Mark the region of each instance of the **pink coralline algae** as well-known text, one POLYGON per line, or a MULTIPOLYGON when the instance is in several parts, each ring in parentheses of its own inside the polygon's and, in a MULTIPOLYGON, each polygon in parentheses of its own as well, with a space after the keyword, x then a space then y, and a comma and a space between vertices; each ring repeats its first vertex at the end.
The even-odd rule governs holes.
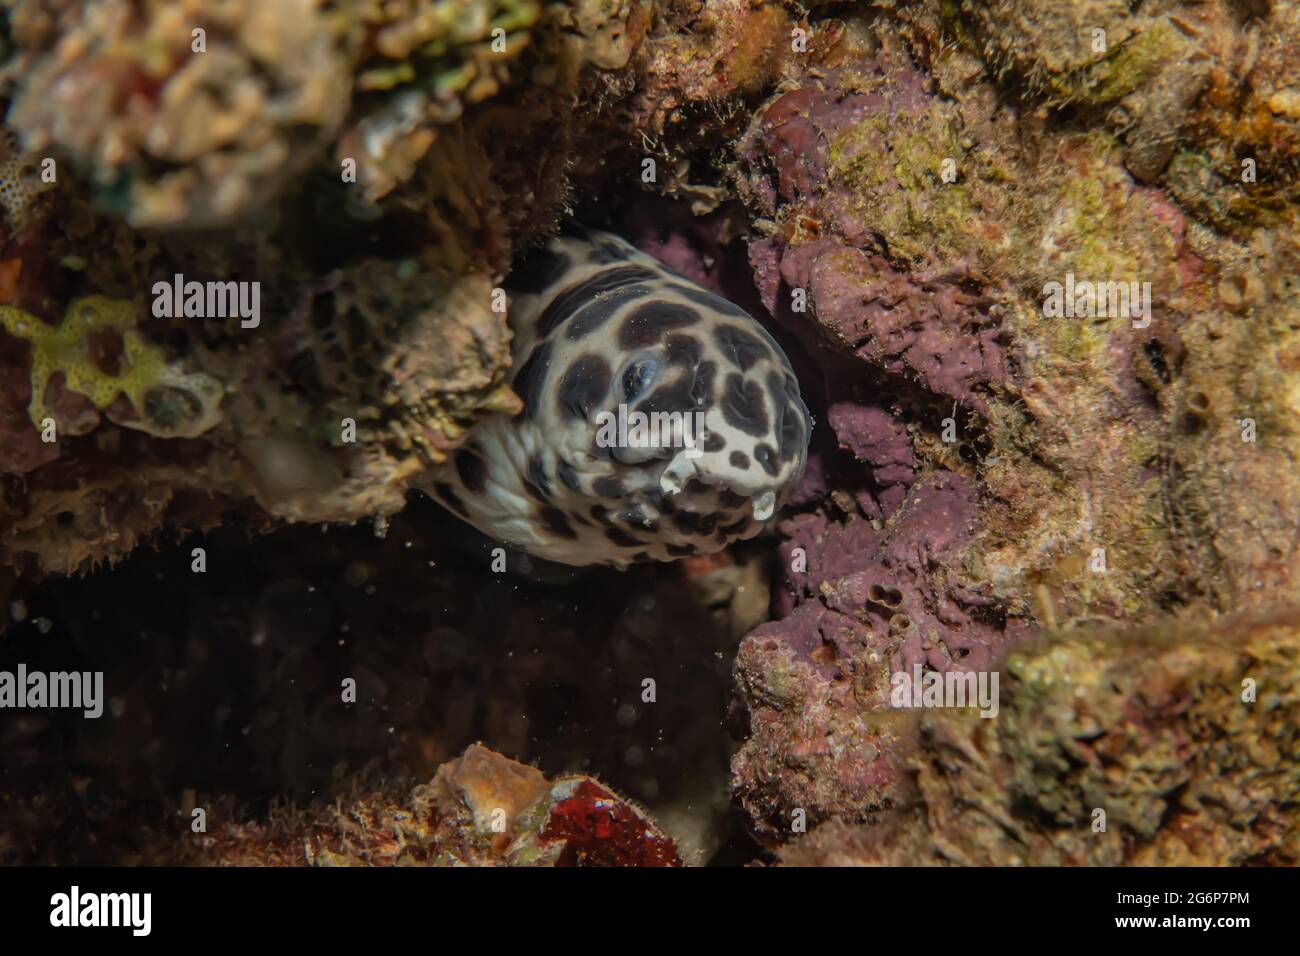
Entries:
MULTIPOLYGON (((750 258, 765 307, 790 327, 805 325, 801 311, 814 312, 819 345, 866 362, 876 371, 900 377, 981 411, 985 408, 983 390, 1006 380, 1006 337, 999 324, 999 304, 985 289, 976 265, 939 256, 937 249, 925 249, 913 268, 892 245, 887 223, 876 226, 862 213, 852 177, 831 174, 833 165, 849 171, 874 152, 873 166, 889 167, 892 149, 883 132, 894 114, 919 114, 932 105, 917 71, 890 67, 886 79, 872 78, 884 91, 867 94, 848 92, 855 79, 841 74, 779 96, 757 117, 741 147, 742 166, 747 172, 738 185, 759 214, 777 220, 773 234, 750 244, 750 258)), ((896 177, 888 177, 871 191, 884 204, 905 188, 896 177)))
POLYGON ((837 488, 853 488, 853 497, 862 513, 870 518, 880 519, 896 510, 916 475, 917 465, 908 433, 900 421, 881 407, 842 401, 832 404, 828 410, 827 421, 840 446, 853 454, 856 468, 845 468, 846 475, 836 475, 835 484, 837 488), (850 476, 856 474, 856 488, 850 476))
POLYGON ((935 472, 915 482, 898 511, 883 525, 861 518, 838 524, 821 515, 799 515, 782 525, 786 540, 781 549, 787 587, 779 602, 794 609, 784 618, 756 629, 743 643, 736 665, 743 699, 750 712, 752 735, 733 763, 739 797, 759 822, 759 834, 775 835, 781 816, 796 806, 816 816, 856 806, 859 814, 891 803, 898 794, 900 764, 886 755, 899 750, 901 725, 889 711, 889 676, 919 666, 932 671, 984 671, 1024 632, 1019 622, 1008 623, 995 597, 970 588, 954 575, 977 522, 979 491, 972 481, 953 473, 935 472), (794 754, 809 763, 800 774, 780 775, 777 771, 794 754), (774 790, 789 798, 786 806, 773 799, 774 790))
POLYGON ((821 339, 835 351, 861 359, 875 369, 920 383, 927 390, 982 410, 986 407, 981 390, 992 383, 1002 383, 1006 378, 1004 334, 997 324, 996 303, 977 289, 974 280, 960 272, 934 270, 913 274, 902 273, 881 255, 871 254, 833 239, 822 239, 799 246, 774 250, 772 239, 756 243, 753 253, 756 264, 779 261, 779 279, 767 271, 764 299, 769 308, 780 314, 789 314, 792 289, 803 289, 815 308, 821 339))
MULTIPOLYGON (((811 82, 776 99, 764 110, 751 130, 749 143, 742 147, 742 156, 769 168, 775 181, 753 183, 758 199, 772 215, 781 202, 823 202, 836 232, 855 244, 869 240, 872 226, 857 215, 846 192, 831 188, 828 175, 831 164, 830 143, 837 135, 875 118, 883 120, 900 113, 920 114, 929 104, 922 74, 910 69, 890 70, 890 63, 867 71, 873 80, 889 72, 889 82, 868 93, 853 93, 861 78, 838 72, 823 80, 811 82), (763 149, 762 159, 754 150, 763 149)), ((882 136, 872 145, 880 156, 889 152, 882 136)), ((894 181, 893 190, 901 187, 894 181)))
POLYGON ((948 582, 934 572, 959 564, 960 548, 968 542, 976 512, 972 482, 952 473, 934 473, 920 483, 891 522, 880 530, 864 519, 837 525, 820 516, 798 516, 784 526, 789 538, 782 546, 783 562, 788 569, 787 586, 794 589, 797 603, 816 598, 823 606, 867 623, 881 638, 876 649, 893 652, 895 669, 921 663, 940 671, 959 666, 981 669, 989 665, 992 651, 1002 643, 1002 630, 978 623, 974 612, 993 603, 948 582))
MULTIPOLYGON (((973 263, 937 254, 905 255, 891 244, 888 222, 877 229, 861 211, 851 175, 853 157, 875 150, 875 166, 887 168, 900 143, 887 137, 885 127, 896 114, 917 116, 936 104, 916 71, 884 59, 864 76, 838 72, 776 97, 759 113, 741 146, 742 194, 771 227, 748 250, 762 302, 784 327, 798 334, 826 380, 825 427, 798 501, 836 503, 785 521, 781 551, 784 585, 775 598, 779 620, 758 629, 742 644, 736 671, 752 734, 732 764, 736 793, 764 839, 788 838, 793 816, 803 810, 808 824, 831 817, 861 819, 901 798, 913 732, 889 704, 889 675, 918 666, 938 672, 987 670, 1022 628, 998 597, 961 579, 964 557, 984 517, 985 494, 975 477, 942 467, 923 473, 906 410, 926 409, 926 421, 964 409, 983 418, 1008 379, 1008 342, 997 291, 973 263)), ((872 194, 894 196, 905 186, 887 177, 872 194)))

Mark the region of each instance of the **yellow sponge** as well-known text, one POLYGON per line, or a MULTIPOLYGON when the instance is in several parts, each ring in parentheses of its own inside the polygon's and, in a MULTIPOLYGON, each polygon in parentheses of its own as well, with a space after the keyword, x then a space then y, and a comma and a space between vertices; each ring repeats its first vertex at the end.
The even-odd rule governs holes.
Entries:
POLYGON ((49 378, 62 371, 67 389, 87 397, 100 411, 106 410, 120 394, 128 397, 136 417, 113 420, 121 425, 164 437, 194 437, 214 427, 221 418, 220 404, 224 391, 221 382, 204 372, 187 373, 168 361, 162 349, 145 341, 136 330, 137 314, 133 303, 97 295, 73 300, 59 326, 50 325, 13 306, 0 306, 0 327, 31 344, 31 396, 28 413, 38 429, 55 416, 44 400, 49 378), (96 362, 90 348, 93 337, 100 333, 117 334, 122 342, 116 374, 105 373, 96 362))

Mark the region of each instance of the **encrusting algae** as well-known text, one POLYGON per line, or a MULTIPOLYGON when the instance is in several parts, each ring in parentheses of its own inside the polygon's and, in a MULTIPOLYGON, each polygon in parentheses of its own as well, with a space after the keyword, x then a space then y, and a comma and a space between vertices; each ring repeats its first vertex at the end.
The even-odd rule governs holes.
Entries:
POLYGON ((28 410, 33 424, 42 431, 58 423, 58 415, 47 401, 50 380, 60 374, 65 388, 86 398, 118 424, 162 437, 198 437, 221 421, 222 383, 204 372, 186 372, 167 359, 163 349, 146 341, 137 330, 137 311, 133 303, 91 296, 72 301, 59 325, 51 325, 11 305, 0 306, 0 328, 29 344, 31 353, 31 397, 28 410), (117 414, 113 405, 122 396, 131 403, 127 414, 117 414))

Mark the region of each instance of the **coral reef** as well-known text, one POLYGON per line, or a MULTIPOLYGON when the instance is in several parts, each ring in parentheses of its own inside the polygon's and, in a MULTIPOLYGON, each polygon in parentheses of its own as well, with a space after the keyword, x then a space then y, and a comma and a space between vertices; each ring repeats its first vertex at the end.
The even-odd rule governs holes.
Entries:
POLYGON ((42 179, 41 173, 31 155, 23 152, 14 133, 6 128, 0 134, 0 204, 3 208, 5 220, 16 229, 22 229, 36 214, 43 194, 47 193, 56 184, 47 177, 42 179))
MULTIPOLYGON (((1297 453, 1291 415, 1273 416, 1289 400, 1293 230, 1254 237, 1254 256, 1200 227, 1165 191, 1133 180, 1158 175, 1164 164, 1138 169, 1134 148, 1144 134, 1053 126, 980 85, 960 45, 936 63, 935 24, 910 10, 901 42, 885 31, 877 48, 760 106, 740 147, 737 186, 766 235, 748 246, 764 305, 806 344, 831 381, 827 421, 838 443, 807 493, 827 503, 818 517, 794 517, 783 528, 789 616, 759 629, 742 644, 736 673, 751 732, 733 765, 737 795, 765 840, 790 839, 792 819, 830 822, 819 839, 832 854, 842 839, 876 846, 872 834, 842 828, 881 821, 911 787, 898 770, 925 741, 887 702, 888 677, 921 661, 928 672, 996 670, 1018 640, 1045 624, 1072 654, 1073 627, 1093 619, 1146 619, 1186 604, 1212 613, 1295 597, 1297 516, 1287 472, 1297 453), (1064 321, 1043 306, 1049 284, 1070 276, 1148 282, 1150 309, 1064 321), (867 492, 842 478, 845 452, 869 472, 867 492), (1251 314, 1266 302, 1268 332, 1226 316, 1251 314), (941 96, 915 64, 928 59, 951 96, 941 96), (1274 262, 1264 281, 1259 256, 1274 262)), ((1069 62, 1071 45, 1045 39, 1075 29, 1073 10, 998 35, 1044 42, 1028 51, 978 46, 994 83, 1019 71, 1022 94, 1061 113, 1148 92, 1196 57, 1159 53, 1169 20, 1146 22, 1111 62, 1069 62)), ((1190 92, 1158 121, 1195 133, 1190 92)), ((875 862, 910 862, 903 849, 879 849, 875 862)), ((1231 49, 1221 32, 1205 41, 1231 49)))
MULTIPOLYGON (((1295 863, 1295 607, 1300 604, 1300 98, 1296 4, 1218 0, 843 3, 551 0, 3 2, 0 89, 8 105, 0 151, 0 578, 10 636, 50 625, 49 652, 98 646, 81 594, 121 624, 130 669, 114 731, 61 731, 43 718, 6 723, 0 749, 18 787, 5 805, 0 848, 18 860, 107 859, 132 843, 109 818, 139 822, 197 786, 207 806, 258 805, 212 829, 204 861, 399 862, 640 862, 737 858, 724 824, 726 763, 737 812, 773 859, 789 863, 1295 863), (621 234, 684 275, 771 321, 817 422, 807 472, 771 536, 675 569, 633 569, 634 591, 511 556, 509 577, 485 571, 490 544, 457 531, 409 492, 487 416, 511 413, 509 308, 497 296, 514 260, 572 217, 621 234), (162 729, 189 724, 146 689, 219 673, 209 709, 241 715, 218 733, 258 727, 240 760, 161 772, 180 745, 162 729), (1002 676, 999 716, 894 708, 892 678, 910 673, 1002 676), (263 320, 251 329, 229 315, 163 317, 149 307, 154 282, 259 282, 263 320), (197 610, 107 611, 112 584, 148 573, 197 610), (364 664, 383 703, 361 719, 336 713, 338 676, 364 664), (673 674, 673 701, 652 730, 635 695, 642 679, 673 674), (674 835, 641 858, 589 836, 610 829, 674 835), (509 839, 488 838, 476 816, 487 800, 514 806, 509 839), (277 653, 273 680, 214 663, 236 645, 238 662, 277 653), (185 557, 199 540, 219 556, 201 585, 185 557), (476 740, 560 778, 475 750, 416 788, 476 740), (402 784, 359 780, 368 758, 402 784), (383 612, 363 599, 371 585, 396 595, 383 612), (49 834, 57 814, 80 822, 62 842, 49 834), (591 774, 643 801, 657 825, 591 774), (311 808, 276 815, 273 796, 311 808)), ((178 859, 156 821, 150 859, 178 859)))
POLYGON ((539 20, 539 4, 528 0, 485 3, 480 0, 414 0, 395 4, 365 3, 359 17, 369 35, 355 66, 355 88, 360 96, 374 101, 341 132, 334 152, 339 162, 354 161, 367 199, 373 202, 413 175, 417 163, 436 139, 440 128, 460 118, 465 106, 493 97, 508 78, 509 65, 530 41, 528 30, 539 20))
POLYGON ((32 25, 29 5, 21 4, 11 20, 11 37, 20 51, 19 68, 8 80, 15 88, 9 119, 29 151, 58 150, 69 155, 92 176, 105 202, 126 213, 133 225, 199 226, 230 221, 268 199, 283 182, 303 169, 312 149, 333 133, 346 112, 350 83, 344 41, 319 0, 293 0, 286 4, 188 2, 180 3, 70 5, 59 12, 57 32, 32 25))
POLYGON ((976 508, 972 484, 956 474, 933 474, 913 485, 904 503, 879 530, 863 519, 842 526, 818 517, 795 518, 784 528, 783 565, 802 569, 790 575, 798 605, 789 616, 757 628, 742 643, 735 667, 751 725, 751 736, 732 763, 737 798, 753 814, 760 832, 773 837, 787 824, 794 809, 803 809, 808 822, 816 822, 837 811, 855 819, 894 802, 897 776, 886 758, 905 735, 888 710, 890 675, 918 666, 940 673, 953 669, 988 671, 1024 624, 1007 623, 995 599, 963 584, 958 572, 960 550, 967 545, 976 508))
POLYGON ((57 473, 80 473, 101 444, 120 440, 78 406, 54 415, 63 436, 93 438, 50 445, 18 422, 22 374, 39 379, 19 345, 0 340, 0 359, 14 369, 3 416, 17 475, 57 460, 59 464, 5 502, 11 520, 0 532, 6 566, 70 571, 119 558, 178 514, 176 494, 194 491, 209 497, 208 522, 242 501, 277 519, 349 522, 400 511, 413 478, 458 445, 476 416, 511 411, 517 400, 505 383, 510 337, 504 313, 492 307, 492 289, 517 249, 554 224, 567 189, 570 141, 561 136, 548 157, 494 133, 502 125, 553 132, 554 120, 573 126, 575 88, 592 97, 604 90, 599 71, 625 63, 647 26, 641 6, 501 4, 472 2, 365 5, 343 17, 310 0, 296 5, 108 5, 41 10, 19 2, 10 13, 11 56, 3 71, 14 98, 8 118, 24 149, 6 148, 13 170, 6 240, 14 306, 51 326, 77 297, 130 300, 147 317, 149 289, 160 277, 261 284, 268 325, 254 331, 209 317, 186 324, 146 318, 129 340, 147 355, 184 356, 186 372, 225 386, 220 425, 206 407, 188 427, 151 430, 169 436, 204 434, 204 449, 146 444, 131 472, 102 479, 123 501, 142 494, 152 505, 121 514, 115 530, 94 519, 106 506, 95 486, 45 493, 57 473), (538 42, 527 67, 547 75, 530 104, 489 104, 524 49, 532 25, 538 42), (415 113, 398 122, 404 141, 387 142, 373 126, 392 105, 416 102, 415 113), (59 183, 36 198, 29 170, 44 157, 57 164, 59 183), (70 515, 56 540, 41 531, 57 515, 70 515), (202 457, 202 468, 172 468, 177 454, 202 457), (190 28, 205 30, 204 51, 191 50, 190 28), (246 90, 240 99, 215 98, 213 88, 246 90), (293 64, 274 60, 288 49, 300 51, 293 64), (486 109, 465 117, 463 106, 480 102, 486 109), (361 236, 371 255, 351 254, 361 236), (71 96, 90 83, 95 96, 71 96), (361 146, 382 154, 371 163, 361 146))
POLYGON ((1295 865, 1300 858, 1300 821, 1292 798, 1300 782, 1296 756, 1296 710, 1300 702, 1296 613, 1287 608, 1262 617, 1238 616, 1209 625, 1182 622, 1143 628, 1088 630, 1065 641, 1047 638, 1019 650, 1007 660, 1003 706, 997 720, 982 720, 977 715, 931 712, 916 722, 917 748, 897 771, 908 782, 895 806, 862 829, 839 817, 781 852, 787 864, 1020 865, 1295 865))

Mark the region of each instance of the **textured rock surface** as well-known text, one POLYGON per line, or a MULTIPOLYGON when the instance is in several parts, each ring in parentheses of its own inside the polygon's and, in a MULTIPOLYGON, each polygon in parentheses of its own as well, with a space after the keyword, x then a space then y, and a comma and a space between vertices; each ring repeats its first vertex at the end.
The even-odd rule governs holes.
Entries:
MULTIPOLYGON (((1296 822, 1283 793, 1294 786, 1293 663, 1300 640, 1284 610, 1300 604, 1300 262, 1295 207, 1300 170, 1299 15, 1294 3, 1161 2, 845 4, 436 0, 351 5, 341 18, 317 4, 7 2, 0 90, 10 103, 0 163, 0 306, 46 325, 34 340, 67 344, 80 383, 33 368, 32 337, 0 325, 0 597, 34 606, 59 594, 55 633, 78 620, 75 584, 45 577, 119 563, 143 543, 225 522, 263 531, 279 522, 387 522, 417 475, 456 448, 477 418, 516 407, 504 383, 510 331, 491 298, 514 256, 571 214, 623 234, 695 280, 772 319, 818 420, 808 474, 762 553, 644 574, 645 593, 688 601, 679 616, 629 604, 620 618, 578 584, 543 615, 548 570, 507 601, 480 567, 402 590, 418 609, 453 589, 506 636, 393 698, 456 700, 440 715, 416 708, 360 731, 345 757, 314 733, 267 745, 254 782, 198 773, 211 795, 275 793, 277 767, 340 762, 351 775, 367 747, 381 768, 421 778, 474 741, 548 768, 596 769, 713 853, 722 762, 748 826, 785 862, 1294 862, 1296 822), (72 302, 94 294, 135 306, 134 340, 160 368, 221 383, 220 421, 186 438, 139 430, 140 409, 104 385, 116 353, 59 325, 72 302), (1000 717, 893 711, 890 675, 916 665, 936 674, 997 671, 1003 679, 1000 717), (152 317, 148 289, 179 271, 188 278, 262 281, 263 324, 152 317), (690 673, 706 658, 711 680, 671 701, 659 740, 611 721, 608 704, 654 670, 690 673), (1050 283, 1149 283, 1149 311, 1061 316, 1045 307, 1050 283), (578 659, 591 696, 508 719, 513 707, 578 659), (650 774, 668 799, 610 776, 611 755, 672 749, 676 768, 650 774), (734 663, 736 752, 683 729, 725 711, 713 680, 734 663), (44 442, 31 414, 33 380, 60 426, 58 443, 44 442), (1262 672, 1256 704, 1240 704, 1242 673, 1262 672), (425 741, 423 758, 381 744, 391 725, 395 741, 425 741), (682 630, 703 612, 713 623, 698 646, 682 630), (191 23, 206 27, 207 54, 190 54, 191 23), (1091 832, 1094 808, 1107 809, 1109 830, 1091 832), (275 61, 268 37, 302 55, 275 61), (571 737, 578 718, 602 730, 571 737)), ((59 807, 107 829, 96 786, 41 791, 91 740, 51 747, 46 724, 9 725, 5 751, 32 772, 6 833, 35 833, 59 807)), ((141 676, 171 673, 182 650, 212 659, 254 608, 294 606, 259 585, 225 595, 229 631, 201 622, 132 659, 141 676)), ((157 778, 169 718, 127 700, 159 749, 109 783, 153 808, 172 805, 184 781, 157 778)), ((318 557, 291 531, 275 561, 286 577, 336 580, 350 564, 338 548, 318 557)), ((429 612, 383 625, 444 652, 468 624, 429 612)), ((322 781, 304 770, 278 791, 302 800, 322 781)), ((294 615, 277 613, 259 630, 272 642, 294 615)))
POLYGON ((1019 865, 1295 865, 1300 858, 1294 794, 1298 785, 1296 712, 1300 705, 1296 613, 1289 609, 1262 617, 1229 617, 1209 627, 1190 622, 1146 628, 1081 632, 1068 642, 1041 641, 1010 656, 1002 712, 993 720, 933 712, 914 722, 918 745, 897 772, 908 781, 904 796, 870 828, 854 827, 842 816, 781 852, 788 864, 1019 865))
MULTIPOLYGON (((832 821, 812 840, 833 855, 841 840, 868 847, 875 862, 909 862, 948 831, 937 821, 908 849, 851 826, 879 822, 908 795, 914 781, 900 770, 927 740, 887 703, 889 675, 920 662, 928 670, 1000 671, 1018 641, 1043 626, 1066 654, 1078 653, 1074 627, 1091 619, 1150 620, 1182 607, 1185 620, 1296 597, 1298 515, 1294 505, 1295 417, 1270 418, 1294 391, 1287 357, 1293 331, 1294 209, 1277 231, 1253 233, 1251 255, 1179 206, 1158 175, 1179 143, 1197 143, 1192 107, 1216 50, 1219 71, 1238 65, 1232 31, 1213 8, 1196 8, 1204 30, 1188 41, 1179 10, 1132 18, 1124 5, 1102 10, 962 6, 952 47, 937 43, 955 25, 912 8, 897 36, 884 29, 855 56, 760 105, 740 146, 737 185, 765 236, 748 244, 757 284, 768 309, 805 344, 829 381, 826 421, 837 444, 805 483, 818 511, 783 524, 786 618, 758 629, 743 643, 736 670, 750 733, 733 764, 737 794, 765 840, 789 839, 799 824, 832 821), (1150 282, 1150 315, 1053 318, 1042 307, 1047 284, 1067 277, 1150 282), (1123 131, 1067 110, 1122 101, 1140 120, 1123 131), (1116 44, 1111 58, 1082 55, 1076 23, 1101 24, 1116 44), (1271 258, 1273 281, 1249 272, 1259 255, 1271 258), (842 478, 850 455, 868 484, 842 478), (1168 141, 1150 143, 1153 107, 1168 141), (1267 414, 1269 437, 1243 439, 1267 414)), ((1015 857, 1016 833, 1000 832, 971 862, 1071 859, 1069 851, 1015 857)), ((1265 206, 1290 174, 1274 155, 1274 183, 1254 195, 1265 206)), ((1056 734, 1019 723, 1001 731, 1018 740, 1056 734)), ((1180 627, 1192 655, 1202 632, 1180 627)), ((1265 33, 1288 28, 1281 12, 1265 33)))

